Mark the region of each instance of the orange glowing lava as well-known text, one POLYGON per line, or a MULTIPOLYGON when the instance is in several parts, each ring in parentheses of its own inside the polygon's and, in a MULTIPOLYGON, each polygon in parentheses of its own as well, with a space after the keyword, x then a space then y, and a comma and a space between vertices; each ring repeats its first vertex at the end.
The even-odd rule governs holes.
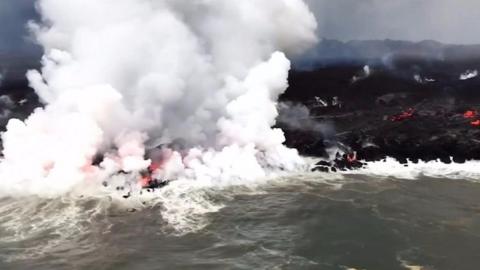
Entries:
POLYGON ((148 169, 149 169, 150 172, 153 172, 161 168, 161 164, 156 162, 152 162, 148 169))
POLYGON ((357 156, 355 152, 353 153, 351 153, 347 155, 347 161, 350 163, 356 162, 357 160, 357 156))
POLYGON ((463 116, 465 117, 463 118, 469 119, 473 118, 477 116, 477 112, 472 110, 469 110, 465 112, 463 116))
POLYGON ((408 119, 412 117, 414 115, 415 111, 413 108, 410 108, 405 111, 404 111, 398 115, 393 116, 391 117, 391 121, 395 122, 399 121, 403 121, 408 119))
POLYGON ((145 175, 141 177, 140 182, 141 186, 143 187, 147 187, 151 184, 150 183, 152 180, 151 176, 148 174, 149 175, 145 175))

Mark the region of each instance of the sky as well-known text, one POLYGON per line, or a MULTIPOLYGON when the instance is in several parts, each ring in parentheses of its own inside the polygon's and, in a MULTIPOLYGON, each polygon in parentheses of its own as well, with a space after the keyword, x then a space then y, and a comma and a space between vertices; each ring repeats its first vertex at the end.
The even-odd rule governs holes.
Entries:
POLYGON ((322 37, 344 40, 383 39, 387 38, 413 41, 432 40, 453 44, 480 44, 480 0, 475 0, 306 0, 316 15, 319 25, 318 33, 322 37))
POLYGON ((37 18, 34 6, 34 0, 0 0, 0 53, 25 53, 33 51, 32 41, 31 40, 26 29, 26 25, 28 21, 37 18))
MULTIPOLYGON (((318 34, 320 38, 338 39, 342 41, 372 39, 395 39, 417 41, 430 39, 452 44, 480 44, 480 1, 476 0, 305 0, 316 16, 319 25, 318 34)), ((37 18, 34 6, 34 0, 0 0, 0 53, 24 53, 31 52, 34 47, 28 37, 28 32, 25 25, 30 20, 37 18)))

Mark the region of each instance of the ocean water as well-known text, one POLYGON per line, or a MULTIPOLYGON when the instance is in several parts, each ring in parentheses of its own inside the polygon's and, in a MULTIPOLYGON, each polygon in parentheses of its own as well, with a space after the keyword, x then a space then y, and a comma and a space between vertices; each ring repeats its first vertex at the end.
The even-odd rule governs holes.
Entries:
POLYGON ((0 200, 0 269, 115 269, 323 269, 383 269, 388 270, 415 269, 480 270, 480 184, 472 180, 419 176, 414 179, 405 179, 365 174, 352 174, 334 177, 326 174, 307 174, 280 178, 254 187, 240 186, 179 191, 175 184, 163 190, 158 196, 123 199, 116 199, 109 196, 89 197, 74 195, 54 199, 28 198, 5 198, 0 200))

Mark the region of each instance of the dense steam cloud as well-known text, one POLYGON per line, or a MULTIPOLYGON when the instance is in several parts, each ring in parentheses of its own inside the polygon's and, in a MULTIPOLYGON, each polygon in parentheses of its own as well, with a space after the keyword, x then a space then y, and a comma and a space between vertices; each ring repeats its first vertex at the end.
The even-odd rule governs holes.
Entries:
POLYGON ((42 18, 41 23, 30 25, 44 50, 42 71, 30 71, 27 75, 30 83, 47 107, 36 111, 24 122, 12 118, 4 135, 4 159, 0 165, 1 186, 4 192, 40 193, 49 195, 67 191, 80 183, 101 181, 120 170, 134 174, 148 167, 151 161, 143 157, 149 147, 179 139, 184 140, 187 148, 182 152, 170 150, 158 172, 161 177, 224 181, 239 179, 249 180, 267 176, 269 170, 293 170, 303 163, 296 151, 283 146, 284 136, 280 129, 272 129, 277 115, 276 100, 286 88, 290 63, 285 54, 295 56, 316 42, 316 19, 302 0, 193 1, 109 0, 39 0, 38 5, 42 18), (106 158, 99 167, 92 166, 93 159, 98 152, 105 153, 106 158))
POLYGON ((306 0, 319 21, 318 31, 321 37, 344 40, 387 39, 385 38, 417 41, 430 39, 453 44, 480 44, 480 35, 476 26, 480 24, 480 1, 474 0, 463 0, 459 1, 445 0, 404 0, 400 1, 390 0, 306 0))

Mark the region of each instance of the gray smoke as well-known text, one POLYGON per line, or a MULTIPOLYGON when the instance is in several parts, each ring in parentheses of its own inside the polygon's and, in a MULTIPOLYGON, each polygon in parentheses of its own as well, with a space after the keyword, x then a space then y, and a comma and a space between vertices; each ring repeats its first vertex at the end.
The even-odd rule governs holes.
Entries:
POLYGON ((312 132, 316 134, 321 136, 326 139, 333 139, 335 136, 335 130, 333 124, 329 122, 321 121, 316 120, 311 114, 309 108, 303 104, 297 103, 287 102, 283 102, 279 104, 279 116, 277 119, 278 123, 282 124, 293 130, 298 130, 312 132))

